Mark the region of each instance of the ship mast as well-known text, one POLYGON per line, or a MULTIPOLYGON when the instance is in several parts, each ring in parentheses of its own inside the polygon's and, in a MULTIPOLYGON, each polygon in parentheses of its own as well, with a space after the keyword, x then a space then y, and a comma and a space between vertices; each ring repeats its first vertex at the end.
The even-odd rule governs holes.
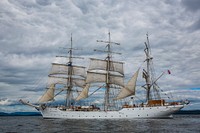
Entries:
POLYGON ((143 74, 146 76, 144 77, 146 80, 146 91, 147 89, 146 99, 148 102, 151 98, 150 93, 151 84, 150 69, 150 61, 154 58, 150 56, 150 47, 149 43, 148 34, 146 34, 147 36, 147 42, 145 42, 145 47, 147 48, 144 49, 146 56, 146 60, 145 60, 147 63, 147 71, 145 70, 143 70, 143 74))
POLYGON ((106 75, 106 84, 105 99, 105 111, 109 110, 108 109, 109 103, 109 99, 110 85, 110 77, 109 79, 110 75, 109 77, 110 73, 109 75, 110 67, 110 60, 111 58, 110 51, 111 53, 110 48, 110 44, 111 40, 110 36, 110 32, 108 33, 109 37, 109 42, 107 46, 108 47, 107 60, 106 75))
POLYGON ((145 71, 143 68, 143 77, 145 78, 146 82, 146 87, 142 86, 147 90, 146 99, 146 101, 148 101, 152 99, 152 97, 150 91, 152 86, 153 86, 154 94, 154 98, 156 99, 160 99, 160 95, 158 91, 156 81, 158 80, 155 80, 155 76, 154 73, 155 75, 153 64, 153 57, 151 55, 151 50, 149 42, 148 34, 146 34, 147 38, 147 42, 145 42, 145 47, 144 51, 146 55, 146 60, 145 60, 147 63, 147 67, 146 65, 147 69, 145 71))
POLYGON ((72 93, 73 84, 72 86, 72 53, 73 55, 72 51, 73 47, 72 49, 72 33, 71 35, 71 47, 70 47, 68 52, 69 54, 69 61, 67 65, 68 65, 68 77, 67 81, 68 79, 67 84, 67 90, 66 103, 66 107, 70 107, 71 103, 72 93))
POLYGON ((75 58, 84 59, 81 57, 74 57, 73 54, 73 50, 79 50, 74 48, 73 49, 72 37, 72 33, 71 35, 71 44, 70 48, 64 48, 62 49, 67 49, 67 51, 69 54, 69 56, 55 56, 58 57, 63 57, 68 59, 67 63, 52 63, 52 66, 48 76, 47 86, 47 90, 44 95, 40 98, 39 102, 42 103, 54 100, 54 96, 55 97, 61 93, 61 92, 66 91, 66 98, 65 105, 68 109, 71 105, 73 96, 73 91, 74 91, 73 87, 84 88, 85 86, 85 82, 86 76, 85 67, 77 65, 74 65, 72 64, 73 60, 71 59, 75 58), (60 91, 56 94, 55 95, 55 90, 59 90, 60 91), (64 86, 64 88, 60 89, 61 86, 64 86))
POLYGON ((67 49, 69 49, 68 54, 69 52, 69 56, 68 58, 69 60, 67 64, 68 68, 68 72, 67 85, 66 102, 66 107, 69 108, 72 104, 73 92, 74 82, 76 87, 77 86, 83 88, 85 84, 85 69, 84 71, 82 70, 86 68, 85 67, 79 66, 75 66, 73 65, 73 61, 72 59, 74 58, 83 59, 85 58, 79 57, 74 57, 73 54, 73 50, 79 50, 81 49, 73 48, 73 44, 72 35, 71 33, 71 38, 70 43, 71 41, 71 47, 67 49), (73 78, 75 77, 72 76, 81 76, 79 77, 73 78), (81 77, 83 78, 80 78, 81 77))
POLYGON ((120 45, 120 44, 115 42, 111 42, 110 32, 109 31, 108 36, 109 36, 108 41, 97 40, 97 42, 100 42, 107 43, 107 51, 96 50, 94 51, 106 52, 107 54, 106 61, 107 61, 106 65, 107 63, 106 70, 106 88, 104 100, 105 103, 104 108, 105 112, 106 110, 107 112, 110 105, 109 95, 110 91, 110 85, 111 83, 110 78, 111 74, 110 76, 111 64, 111 60, 112 56, 111 55, 112 53, 119 54, 121 53, 112 52, 111 49, 111 44, 113 44, 120 45))

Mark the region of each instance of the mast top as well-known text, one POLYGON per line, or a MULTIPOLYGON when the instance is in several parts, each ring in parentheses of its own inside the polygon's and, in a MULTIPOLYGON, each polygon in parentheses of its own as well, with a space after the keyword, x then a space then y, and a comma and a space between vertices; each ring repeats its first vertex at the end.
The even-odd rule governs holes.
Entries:
POLYGON ((72 58, 83 59, 85 59, 83 57, 79 57, 73 56, 73 50, 83 50, 78 48, 73 48, 73 43, 72 32, 71 34, 70 43, 70 47, 68 48, 64 47, 60 47, 60 48, 65 49, 67 49, 69 54, 69 56, 55 56, 58 57, 62 57, 70 59, 69 60, 69 62, 67 62, 72 64, 72 58))
POLYGON ((107 43, 107 46, 105 46, 109 49, 102 51, 104 50, 100 50, 94 49, 94 51, 105 52, 109 55, 107 56, 110 57, 110 54, 120 54, 121 56, 121 53, 111 51, 111 44, 120 45, 120 43, 116 42, 112 42, 111 39, 111 35, 109 30, 108 35, 108 41, 101 40, 97 40, 97 42, 107 43))

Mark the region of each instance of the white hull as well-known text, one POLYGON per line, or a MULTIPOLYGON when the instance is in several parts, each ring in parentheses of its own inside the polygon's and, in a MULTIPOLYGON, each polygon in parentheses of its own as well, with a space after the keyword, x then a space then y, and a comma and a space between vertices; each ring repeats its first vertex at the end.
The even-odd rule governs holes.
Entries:
POLYGON ((172 114, 178 111, 185 106, 183 105, 174 105, 172 106, 165 106, 147 107, 129 108, 124 108, 118 111, 106 111, 108 112, 102 111, 64 111, 54 107, 46 107, 44 110, 40 109, 41 115, 42 113, 43 118, 53 118, 72 119, 130 119, 135 118, 133 119, 146 118, 172 118, 172 114))

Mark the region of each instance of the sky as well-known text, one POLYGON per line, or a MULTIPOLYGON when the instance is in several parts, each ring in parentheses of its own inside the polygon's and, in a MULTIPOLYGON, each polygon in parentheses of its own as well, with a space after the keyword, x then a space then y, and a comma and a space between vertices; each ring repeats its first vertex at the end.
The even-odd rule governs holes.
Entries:
POLYGON ((164 75, 158 82, 161 88, 168 94, 173 94, 174 99, 187 99, 191 101, 190 105, 184 109, 200 109, 200 52, 200 0, 104 0, 25 0, 1 0, 0 3, 0 83, 0 112, 35 111, 31 107, 26 107, 18 102, 19 99, 24 99, 29 101, 35 103, 44 92, 44 88, 48 73, 51 67, 51 63, 57 61, 54 56, 66 53, 62 47, 69 47, 71 32, 73 37, 73 47, 81 49, 73 52, 75 55, 84 57, 84 60, 74 60, 75 63, 83 65, 87 67, 89 64, 89 58, 101 58, 106 56, 99 52, 95 52, 94 49, 105 50, 105 45, 96 42, 96 40, 107 40, 109 30, 110 32, 112 41, 120 43, 120 46, 113 46, 113 51, 122 53, 122 55, 113 55, 114 60, 123 61, 125 74, 127 80, 135 72, 145 59, 144 52, 144 43, 146 40, 146 35, 148 32, 156 74, 158 76, 163 72, 168 70, 172 71, 170 75, 164 75))

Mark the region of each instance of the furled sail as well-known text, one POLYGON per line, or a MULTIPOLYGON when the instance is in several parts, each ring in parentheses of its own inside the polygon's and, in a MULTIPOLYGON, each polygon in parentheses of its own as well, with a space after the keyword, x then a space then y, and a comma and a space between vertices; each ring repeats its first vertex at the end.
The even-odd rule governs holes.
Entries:
POLYGON ((72 75, 80 76, 82 77, 86 77, 85 67, 79 66, 68 66, 67 64, 62 64, 52 63, 52 67, 50 73, 50 75, 63 74, 67 75, 69 70, 69 67, 72 69, 72 75))
POLYGON ((135 94, 136 83, 138 75, 140 69, 139 68, 136 72, 128 82, 126 86, 122 88, 120 92, 116 98, 113 100, 117 100, 125 98, 132 95, 136 95, 135 94))
POLYGON ((76 101, 80 100, 81 99, 87 98, 88 97, 89 87, 90 89, 90 84, 86 84, 84 88, 80 94, 79 96, 78 94, 78 98, 77 96, 76 101))
MULTIPOLYGON (((48 81, 47 85, 48 87, 52 85, 53 84, 60 84, 67 85, 67 83, 68 77, 62 77, 50 76, 48 77, 48 81)), ((81 88, 83 88, 85 84, 85 79, 77 78, 73 77, 71 78, 73 86, 83 87, 81 88)))
POLYGON ((39 100, 39 103, 42 103, 50 101, 54 99, 54 96, 55 86, 53 83, 50 87, 45 93, 39 100))

